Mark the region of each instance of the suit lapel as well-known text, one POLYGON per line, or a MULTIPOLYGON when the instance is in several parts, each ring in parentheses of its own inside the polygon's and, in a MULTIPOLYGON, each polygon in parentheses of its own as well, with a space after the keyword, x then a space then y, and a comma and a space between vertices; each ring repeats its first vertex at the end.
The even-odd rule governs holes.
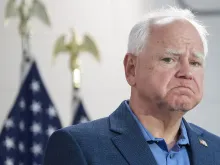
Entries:
POLYGON ((116 147, 130 165, 140 165, 142 164, 157 165, 156 161, 149 147, 147 142, 142 134, 142 133, 139 127, 134 119, 130 113, 127 109, 126 104, 125 106, 124 101, 119 107, 110 117, 110 130, 117 133, 117 135, 116 136, 112 138, 112 141, 116 147))
MULTIPOLYGON (((128 110, 124 102, 123 102, 114 113, 110 115, 109 119, 110 121, 110 130, 118 134, 112 138, 112 142, 127 161, 131 165, 143 165, 141 164, 157 165, 156 161, 139 127, 133 117, 128 110)), ((215 161, 215 151, 213 151, 213 148, 216 148, 215 144, 204 137, 203 136, 203 132, 199 129, 192 125, 187 123, 185 119, 183 119, 185 125, 187 130, 188 138, 189 136, 190 145, 188 149, 190 160, 192 165, 217 165, 215 161), (208 146, 205 145, 206 142, 208 146)))
POLYGON ((214 158, 214 156, 215 152, 213 151, 212 142, 209 141, 203 137, 203 132, 196 128, 191 126, 184 120, 184 121, 187 131, 190 143, 190 147, 188 149, 189 155, 191 162, 192 165, 215 165, 214 158))

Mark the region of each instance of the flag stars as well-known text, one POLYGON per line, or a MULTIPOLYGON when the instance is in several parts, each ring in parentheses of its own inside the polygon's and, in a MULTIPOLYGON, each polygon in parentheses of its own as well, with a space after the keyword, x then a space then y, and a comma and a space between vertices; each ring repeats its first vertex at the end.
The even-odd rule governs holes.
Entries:
POLYGON ((32 153, 37 157, 38 155, 42 154, 42 148, 40 144, 38 144, 34 143, 31 149, 32 153))
POLYGON ((56 108, 53 104, 51 99, 41 78, 37 65, 35 61, 31 61, 29 69, 26 74, 18 92, 17 98, 15 101, 15 103, 9 111, 9 115, 7 117, 4 121, 3 126, 3 130, 1 134, 0 146, 0 150, 3 150, 2 155, 0 152, 0 165, 26 165, 28 162, 28 165, 42 165, 41 159, 43 160, 44 149, 49 136, 57 129, 62 127, 56 108))
POLYGON ((24 145, 21 141, 18 146, 18 147, 20 151, 20 152, 24 152, 25 150, 25 149, 24 145))
POLYGON ((5 127, 7 130, 14 127, 14 123, 12 119, 10 118, 8 118, 5 123, 5 127))
POLYGON ((40 134, 42 132, 41 125, 39 123, 35 122, 34 121, 31 127, 31 131, 32 131, 34 135, 40 134))
POLYGON ((57 129, 51 126, 50 125, 46 131, 46 135, 47 133, 48 137, 52 135, 51 134, 57 129))
POLYGON ((56 112, 54 107, 52 106, 51 105, 48 109, 48 114, 50 118, 56 117, 56 112))
POLYGON ((25 109, 26 105, 25 100, 23 99, 21 99, 19 103, 19 107, 23 110, 25 109))
POLYGON ((7 137, 6 136, 5 141, 4 143, 7 150, 14 149, 15 149, 15 146, 13 138, 7 137))
POLYGON ((88 119, 87 118, 83 116, 83 117, 80 118, 80 123, 84 123, 88 122, 88 119))
POLYGON ((41 109, 41 104, 39 102, 33 101, 31 105, 31 109, 34 114, 35 115, 40 112, 41 112, 42 108, 41 109))
POLYGON ((33 79, 30 87, 33 93, 34 92, 35 93, 40 91, 40 85, 38 81, 34 80, 33 79))
POLYGON ((25 130, 25 126, 23 121, 20 121, 19 126, 20 130, 23 131, 25 130))
POLYGON ((6 158, 5 164, 3 165, 14 165, 14 163, 13 159, 10 158, 6 158))

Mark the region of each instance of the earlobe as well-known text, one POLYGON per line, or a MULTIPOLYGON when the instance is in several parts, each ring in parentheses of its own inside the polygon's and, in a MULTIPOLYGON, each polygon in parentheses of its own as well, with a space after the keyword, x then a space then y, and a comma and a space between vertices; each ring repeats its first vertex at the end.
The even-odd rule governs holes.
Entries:
POLYGON ((130 86, 134 86, 135 84, 135 72, 136 60, 136 56, 135 56, 131 54, 126 54, 124 60, 124 64, 125 74, 127 81, 128 82, 130 86))

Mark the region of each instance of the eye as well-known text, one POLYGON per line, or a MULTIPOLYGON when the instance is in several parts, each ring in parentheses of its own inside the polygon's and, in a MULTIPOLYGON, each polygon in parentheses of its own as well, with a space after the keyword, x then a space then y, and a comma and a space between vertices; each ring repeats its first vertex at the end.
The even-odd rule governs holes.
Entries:
POLYGON ((171 58, 168 57, 164 58, 161 60, 164 61, 164 62, 169 64, 170 63, 174 62, 175 61, 171 58))
POLYGON ((191 65, 197 67, 202 66, 202 64, 201 63, 196 61, 194 61, 190 62, 191 65))

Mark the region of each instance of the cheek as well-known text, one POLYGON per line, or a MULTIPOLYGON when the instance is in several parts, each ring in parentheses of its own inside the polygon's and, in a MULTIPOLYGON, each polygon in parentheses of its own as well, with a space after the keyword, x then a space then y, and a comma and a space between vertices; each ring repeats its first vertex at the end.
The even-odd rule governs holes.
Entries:
POLYGON ((159 63, 158 72, 159 73, 158 77, 158 81, 164 89, 165 91, 166 92, 169 88, 170 83, 172 83, 172 79, 173 79, 176 72, 177 68, 175 63, 171 64, 159 63))
POLYGON ((195 77, 195 83, 197 86, 197 88, 199 93, 203 93, 204 78, 204 73, 197 73, 197 75, 195 77))
POLYGON ((173 78, 173 74, 170 72, 164 72, 158 76, 158 80, 157 80, 159 84, 158 87, 159 88, 163 91, 164 94, 166 94, 169 89, 170 83, 173 78))
MULTIPOLYGON (((150 66, 146 66, 146 64, 142 67, 138 67, 136 71, 136 84, 138 88, 146 89, 147 91, 159 91, 160 94, 165 95, 165 94, 167 91, 168 85, 170 81, 173 77, 174 73, 175 72, 173 68, 166 67, 159 65, 161 64, 156 63, 156 64, 150 66)), ((157 93, 159 92, 155 92, 157 93)))
POLYGON ((161 94, 164 95, 165 95, 168 89, 169 84, 173 77, 173 72, 171 70, 167 70, 163 68, 159 69, 161 70, 156 70, 152 75, 151 80, 152 78, 152 85, 155 86, 155 87, 158 92, 159 90, 161 94))

